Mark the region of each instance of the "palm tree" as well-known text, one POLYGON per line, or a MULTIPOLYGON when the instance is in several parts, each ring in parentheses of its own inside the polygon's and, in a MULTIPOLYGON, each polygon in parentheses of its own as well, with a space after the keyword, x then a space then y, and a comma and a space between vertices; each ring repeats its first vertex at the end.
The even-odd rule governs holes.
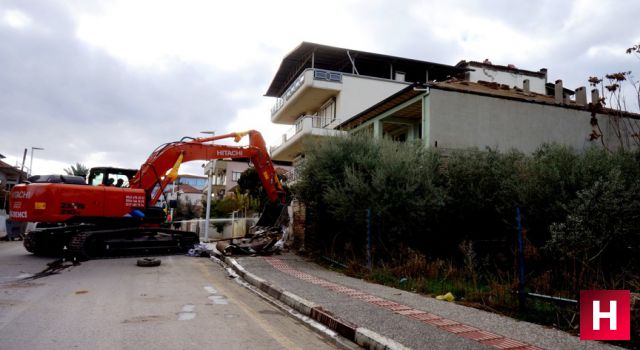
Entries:
POLYGON ((72 175, 86 177, 89 171, 89 169, 84 165, 78 162, 77 161, 75 165, 76 166, 72 165, 68 168, 63 169, 67 175, 72 175))

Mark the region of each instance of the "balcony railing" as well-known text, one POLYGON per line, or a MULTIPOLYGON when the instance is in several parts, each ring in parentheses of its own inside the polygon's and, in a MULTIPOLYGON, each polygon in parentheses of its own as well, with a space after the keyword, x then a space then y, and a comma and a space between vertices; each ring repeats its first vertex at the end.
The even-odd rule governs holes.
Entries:
POLYGON ((304 84, 304 71, 290 86, 281 97, 277 99, 276 104, 272 107, 271 112, 272 116, 279 111, 287 100, 304 84))
MULTIPOLYGON (((303 72, 296 79, 289 87, 281 97, 277 99, 275 105, 271 109, 271 116, 275 115, 291 97, 297 92, 304 83, 305 79, 305 73, 310 70, 308 69, 303 72)), ((317 69, 312 69, 314 74, 313 75, 313 80, 319 80, 340 83, 342 83, 342 73, 333 71, 317 69)))
POLYGON ((333 127, 326 127, 332 124, 335 125, 340 122, 340 120, 333 118, 318 116, 303 116, 298 118, 293 126, 286 131, 282 138, 282 142, 278 145, 271 147, 271 152, 272 152, 282 146, 304 130, 319 129, 333 130, 333 127))
POLYGON ((324 70, 316 69, 314 71, 314 80, 326 80, 326 81, 342 83, 342 73, 340 72, 324 70))
POLYGON ((286 180, 288 184, 292 184, 297 181, 299 176, 299 171, 296 169, 298 168, 293 168, 293 169, 283 175, 285 176, 287 180, 286 180))

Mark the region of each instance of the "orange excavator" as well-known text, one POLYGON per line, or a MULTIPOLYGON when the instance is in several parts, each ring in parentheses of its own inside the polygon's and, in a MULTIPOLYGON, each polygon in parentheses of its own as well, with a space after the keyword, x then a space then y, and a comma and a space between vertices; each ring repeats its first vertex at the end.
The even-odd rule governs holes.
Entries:
POLYGON ((75 176, 33 176, 28 182, 16 185, 10 193, 10 219, 19 222, 37 222, 39 228, 25 236, 24 245, 27 250, 37 255, 69 256, 84 260, 104 256, 186 251, 200 240, 196 233, 171 229, 164 224, 166 220, 165 210, 157 204, 166 186, 176 179, 180 164, 196 160, 203 160, 249 158, 256 170, 270 202, 256 225, 266 227, 276 225, 277 220, 286 213, 285 192, 275 172, 263 138, 258 131, 251 131, 201 138, 187 138, 162 145, 153 152, 139 170, 112 168, 92 168, 86 180, 75 176), (249 146, 237 146, 217 144, 213 141, 232 138, 237 143, 245 136, 249 137, 249 146))

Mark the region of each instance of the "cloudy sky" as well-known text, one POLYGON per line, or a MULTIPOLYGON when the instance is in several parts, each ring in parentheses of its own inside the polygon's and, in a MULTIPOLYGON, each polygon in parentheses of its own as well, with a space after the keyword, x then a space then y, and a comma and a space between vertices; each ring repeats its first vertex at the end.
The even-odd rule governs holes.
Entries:
MULTIPOLYGON (((201 130, 215 130, 217 134, 252 129, 261 130, 269 144, 275 144, 288 127, 271 124, 269 111, 275 100, 263 96, 284 55, 304 41, 450 64, 463 60, 490 60, 496 64, 512 64, 524 69, 548 68, 550 82, 561 78, 569 88, 585 85, 588 76, 636 69, 640 77, 640 59, 624 53, 626 48, 640 42, 640 1, 577 1, 547 0, 526 2, 502 0, 453 1, 299 0, 242 1, 30 0, 1 0, 0 5, 0 153, 7 157, 4 161, 13 165, 21 161, 24 148, 43 147, 34 154, 33 173, 59 173, 70 164, 80 162, 90 166, 108 165, 137 168, 157 145, 186 136, 198 136, 201 130)), ((200 172, 193 164, 186 172, 200 172)))

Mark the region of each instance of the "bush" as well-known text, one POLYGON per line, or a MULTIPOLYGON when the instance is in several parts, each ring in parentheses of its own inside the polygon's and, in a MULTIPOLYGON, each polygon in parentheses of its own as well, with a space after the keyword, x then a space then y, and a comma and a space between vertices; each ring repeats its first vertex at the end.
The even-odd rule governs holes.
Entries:
POLYGON ((575 285, 574 289, 593 289, 597 288, 618 289, 639 289, 638 278, 640 259, 640 187, 636 181, 629 188, 625 183, 619 168, 613 168, 604 176, 600 178, 587 188, 578 191, 577 197, 567 205, 568 213, 566 220, 551 224, 551 237, 544 247, 559 261, 575 268, 566 269, 575 285))
POLYGON ((389 141, 373 142, 362 137, 333 139, 329 142, 322 142, 307 154, 302 177, 295 189, 302 201, 315 209, 319 232, 325 251, 332 255, 346 253, 353 257, 364 255, 367 223, 367 209, 371 210, 372 239, 380 253, 391 254, 397 253, 399 247, 417 242, 423 246, 435 238, 433 230, 438 214, 444 203, 443 189, 436 185, 439 175, 440 158, 436 152, 426 150, 418 144, 402 144, 389 141))
POLYGON ((525 162, 525 156, 519 152, 499 153, 491 149, 484 151, 471 149, 463 151, 455 151, 446 159, 446 167, 443 173, 444 181, 442 185, 446 194, 446 204, 441 217, 442 223, 438 230, 441 236, 446 237, 438 247, 438 251, 449 254, 465 240, 472 240, 480 251, 488 252, 503 249, 507 241, 515 229, 515 209, 521 202, 519 188, 525 162))

